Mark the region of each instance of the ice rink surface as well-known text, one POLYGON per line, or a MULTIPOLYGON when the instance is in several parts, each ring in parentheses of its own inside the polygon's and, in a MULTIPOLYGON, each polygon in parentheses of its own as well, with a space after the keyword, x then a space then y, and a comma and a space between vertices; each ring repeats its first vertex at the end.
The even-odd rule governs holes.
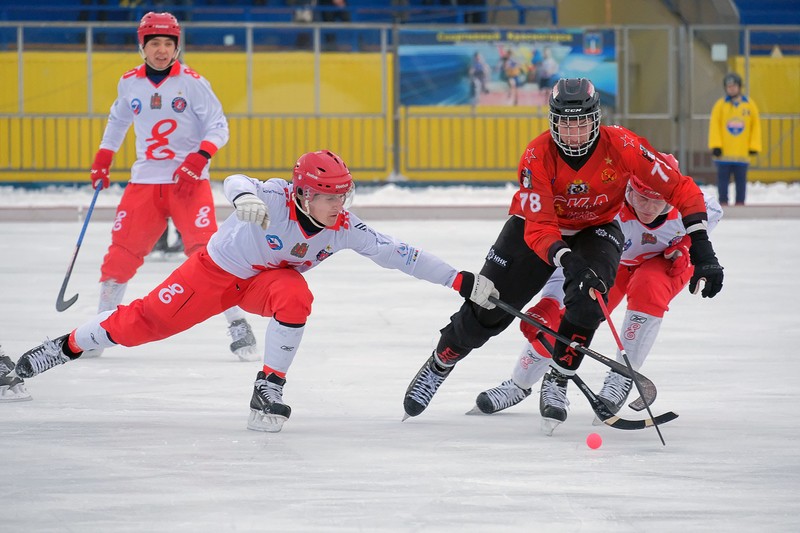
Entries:
MULTIPOLYGON (((114 347, 98 359, 72 362, 27 381, 34 401, 0 404, 2 532, 457 531, 675 532, 680 531, 798 531, 800 477, 800 372, 798 312, 800 220, 724 220, 711 236, 726 274, 724 291, 711 301, 685 292, 674 301, 654 349, 642 370, 659 387, 654 413, 675 410, 681 417, 661 427, 667 446, 662 446, 654 430, 624 431, 590 425, 593 415, 583 396, 571 385, 569 419, 549 438, 540 432, 537 394, 508 411, 491 416, 465 416, 478 393, 507 379, 523 342, 516 323, 459 364, 422 415, 401 423, 404 389, 433 349, 440 329, 462 302, 456 292, 383 269, 350 251, 338 254, 306 275, 316 299, 302 344, 289 375, 284 398, 294 411, 280 434, 265 434, 245 430, 253 381, 261 363, 235 363, 221 315, 171 339, 135 348, 114 347), (601 449, 590 450, 584 440, 596 430, 605 439, 601 449)), ((65 296, 80 293, 79 302, 62 314, 53 305, 81 228, 80 223, 0 223, 0 287, 2 291, 0 342, 12 359, 49 337, 68 332, 96 311, 99 265, 110 238, 108 221, 90 224, 65 296)), ((504 221, 374 221, 373 226, 443 257, 459 269, 477 270, 504 221)), ((177 264, 147 261, 129 285, 127 298, 143 295, 165 277, 177 264)), ((606 367, 587 358, 579 373, 598 391, 606 367)), ((613 357, 615 345, 606 325, 602 325, 591 348, 613 357)), ((261 347, 267 319, 250 317, 261 347)), ((624 408, 621 414, 632 419, 644 416, 624 408)))

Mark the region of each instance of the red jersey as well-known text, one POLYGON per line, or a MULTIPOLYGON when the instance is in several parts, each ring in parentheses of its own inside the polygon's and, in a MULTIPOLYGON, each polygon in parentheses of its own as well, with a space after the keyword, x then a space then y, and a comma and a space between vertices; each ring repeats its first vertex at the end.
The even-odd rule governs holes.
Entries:
POLYGON ((659 193, 685 217, 694 214, 702 214, 701 219, 707 219, 703 194, 693 180, 667 164, 647 140, 621 126, 601 126, 597 143, 587 161, 579 169, 574 169, 562 159, 549 131, 543 133, 529 143, 519 163, 518 170, 520 188, 515 194, 508 213, 526 219, 524 238, 529 247, 543 260, 552 264, 551 253, 560 248, 552 246, 562 241, 562 235, 572 235, 585 228, 610 223, 619 212, 622 206, 629 175, 635 175, 651 188, 659 193))

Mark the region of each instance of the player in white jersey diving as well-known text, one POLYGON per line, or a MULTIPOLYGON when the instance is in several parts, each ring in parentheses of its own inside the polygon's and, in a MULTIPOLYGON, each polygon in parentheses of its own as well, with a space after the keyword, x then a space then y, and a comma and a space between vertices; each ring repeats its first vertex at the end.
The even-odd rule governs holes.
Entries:
MULTIPOLYGON (((643 365, 656 339, 669 304, 688 283, 693 272, 688 252, 691 242, 677 212, 661 196, 633 175, 629 181, 623 206, 616 218, 622 228, 624 239, 623 251, 615 282, 609 293, 608 308, 612 311, 626 296, 627 308, 620 330, 622 343, 635 371, 643 365)), ((549 373, 551 354, 545 343, 552 347, 555 340, 524 321, 519 325, 527 340, 509 378, 497 386, 480 393, 476 399, 476 405, 470 413, 492 414, 517 404, 531 394, 533 385, 543 377, 540 393, 540 412, 542 416, 542 430, 548 435, 567 418, 566 385, 559 384, 549 373)), ((528 310, 527 314, 556 331, 564 312, 563 270, 559 267, 542 290, 540 301, 528 310)), ((621 409, 633 386, 632 380, 610 369, 598 396, 614 414, 621 409)), ((722 217, 722 208, 714 197, 704 193, 705 204, 708 215, 708 231, 712 230, 722 217)), ((673 155, 661 153, 667 163, 677 169, 679 164, 673 155)), ((619 362, 624 362, 618 350, 616 357, 619 362)))
POLYGON ((311 308, 313 296, 302 273, 318 265, 338 251, 350 249, 386 268, 397 269, 416 278, 455 289, 464 297, 483 307, 494 308, 488 297, 499 296, 492 282, 481 275, 457 270, 436 256, 375 230, 347 210, 354 192, 353 178, 345 163, 334 153, 325 150, 303 154, 296 163, 291 184, 279 178, 262 181, 239 174, 228 176, 224 183, 224 193, 235 209, 209 241, 207 247, 194 254, 145 297, 98 315, 70 333, 49 341, 23 354, 16 366, 16 374, 23 378, 32 377, 55 366, 78 358, 84 350, 110 347, 115 345, 134 346, 166 338, 188 329, 235 304, 249 312, 271 318, 266 330, 263 369, 258 372, 250 405, 249 430, 278 432, 292 411, 283 401, 283 388, 289 368, 297 352, 311 308))
MULTIPOLYGON (((99 312, 112 310, 122 302, 127 285, 167 227, 168 217, 172 219, 183 240, 185 254, 189 256, 201 249, 218 228, 208 172, 209 159, 229 140, 228 124, 221 105, 207 80, 179 61, 181 28, 175 17, 169 13, 149 12, 143 16, 137 30, 140 54, 144 60, 143 64, 123 74, 117 86, 118 95, 111 108, 106 127, 91 170, 93 188, 109 186, 110 167, 114 156, 122 144, 129 128, 133 123, 137 158, 131 169, 130 180, 125 188, 117 210, 111 234, 112 240, 101 266, 99 312)), ((229 348, 241 361, 257 360, 256 340, 242 310, 233 306, 223 311, 228 323, 228 334, 233 338, 229 348)), ((83 357, 98 357, 103 350, 89 350, 83 357)))

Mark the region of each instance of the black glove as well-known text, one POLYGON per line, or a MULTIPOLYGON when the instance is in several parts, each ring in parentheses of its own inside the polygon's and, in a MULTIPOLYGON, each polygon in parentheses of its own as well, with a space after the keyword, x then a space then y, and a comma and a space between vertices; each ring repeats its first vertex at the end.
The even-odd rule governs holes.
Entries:
POLYGON ((722 152, 721 148, 714 148, 713 147, 712 152, 713 157, 720 157, 722 154, 722 152))
POLYGON ((595 297, 590 288, 604 295, 608 289, 607 285, 588 264, 582 256, 570 251, 561 256, 560 262, 566 274, 577 281, 579 291, 588 296, 595 297))
POLYGON ((701 296, 711 298, 721 291, 723 283, 723 268, 719 263, 705 229, 689 233, 692 243, 689 251, 690 255, 691 261, 695 268, 689 284, 689 290, 695 295, 699 289, 698 284, 701 279, 705 281, 701 296))
POLYGON ((757 156, 758 154, 758 152, 753 150, 750 150, 749 153, 750 156, 757 156))

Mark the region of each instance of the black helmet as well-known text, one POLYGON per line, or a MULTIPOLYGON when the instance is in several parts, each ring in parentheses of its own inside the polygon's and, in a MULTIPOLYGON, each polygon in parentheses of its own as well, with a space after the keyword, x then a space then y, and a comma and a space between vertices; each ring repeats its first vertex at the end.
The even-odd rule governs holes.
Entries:
POLYGON ((573 156, 581 156, 586 154, 599 135, 600 118, 601 114, 599 96, 593 84, 587 78, 562 78, 556 83, 551 94, 549 102, 550 108, 550 131, 553 139, 566 155, 573 156), (591 126, 590 130, 585 130, 587 125, 591 126))
POLYGON ((732 72, 725 75, 723 79, 723 88, 730 84, 734 84, 741 88, 742 84, 742 79, 740 75, 732 72))

